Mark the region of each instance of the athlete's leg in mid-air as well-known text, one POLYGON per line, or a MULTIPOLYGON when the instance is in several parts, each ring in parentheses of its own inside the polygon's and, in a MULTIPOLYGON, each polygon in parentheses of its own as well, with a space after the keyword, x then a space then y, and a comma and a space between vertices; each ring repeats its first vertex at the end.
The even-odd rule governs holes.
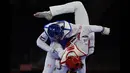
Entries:
POLYGON ((84 6, 82 3, 83 2, 77 1, 72 1, 74 2, 70 2, 62 5, 51 6, 49 7, 52 14, 52 16, 54 16, 67 13, 74 13, 75 17, 75 24, 77 24, 84 25, 82 24, 87 25, 89 25, 88 15, 84 6))
POLYGON ((50 8, 50 11, 46 11, 34 13, 36 14, 33 15, 39 18, 45 18, 49 20, 51 20, 51 15, 53 17, 57 15, 68 13, 74 13, 75 15, 75 24, 77 24, 84 25, 82 24, 87 25, 89 25, 88 15, 84 6, 82 3, 83 2, 77 1, 72 1, 74 2, 70 2, 65 4, 53 6, 48 7, 50 8))

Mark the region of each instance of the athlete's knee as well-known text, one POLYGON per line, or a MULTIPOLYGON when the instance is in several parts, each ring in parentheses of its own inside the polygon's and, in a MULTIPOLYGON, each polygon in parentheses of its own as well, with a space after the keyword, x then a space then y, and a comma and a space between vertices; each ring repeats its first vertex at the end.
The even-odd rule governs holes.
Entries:
POLYGON ((83 3, 80 1, 75 1, 76 5, 79 6, 83 6, 83 3))

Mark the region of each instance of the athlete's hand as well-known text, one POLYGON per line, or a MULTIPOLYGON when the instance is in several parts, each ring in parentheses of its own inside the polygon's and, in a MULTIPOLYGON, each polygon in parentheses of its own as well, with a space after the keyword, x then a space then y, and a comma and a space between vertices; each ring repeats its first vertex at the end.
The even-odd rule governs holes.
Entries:
POLYGON ((61 68, 60 60, 56 60, 55 64, 57 69, 60 70, 61 68))
POLYGON ((104 27, 104 29, 102 33, 102 34, 109 35, 110 31, 110 28, 106 27, 104 27))

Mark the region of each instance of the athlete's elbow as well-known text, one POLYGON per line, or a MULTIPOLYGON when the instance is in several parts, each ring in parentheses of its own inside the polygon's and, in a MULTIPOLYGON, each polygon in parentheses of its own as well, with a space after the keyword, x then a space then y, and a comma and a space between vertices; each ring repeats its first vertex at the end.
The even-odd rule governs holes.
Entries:
POLYGON ((76 1, 74 2, 78 4, 76 5, 83 6, 83 3, 80 1, 76 1))
POLYGON ((40 46, 40 41, 39 37, 36 41, 36 45, 39 46, 40 46))

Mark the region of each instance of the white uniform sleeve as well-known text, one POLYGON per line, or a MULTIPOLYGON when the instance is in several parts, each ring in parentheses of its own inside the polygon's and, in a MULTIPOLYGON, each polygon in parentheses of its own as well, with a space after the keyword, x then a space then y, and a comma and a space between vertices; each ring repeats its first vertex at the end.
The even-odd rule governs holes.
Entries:
POLYGON ((110 29, 109 28, 96 25, 85 25, 87 26, 82 26, 82 31, 81 29, 80 37, 81 41, 82 41, 86 44, 88 44, 88 38, 89 36, 88 35, 93 32, 103 32, 103 35, 104 34, 108 35, 110 31, 110 29), (106 33, 106 31, 107 31, 107 32, 106 33), (104 32, 105 31, 105 33, 104 32))
POLYGON ((96 25, 87 25, 82 27, 83 31, 82 30, 83 34, 85 31, 87 35, 88 34, 92 32, 101 32, 106 35, 109 35, 110 31, 110 28, 105 27, 96 25))
POLYGON ((46 51, 50 51, 50 47, 46 42, 48 38, 48 37, 44 31, 38 38, 36 42, 37 46, 46 51))

